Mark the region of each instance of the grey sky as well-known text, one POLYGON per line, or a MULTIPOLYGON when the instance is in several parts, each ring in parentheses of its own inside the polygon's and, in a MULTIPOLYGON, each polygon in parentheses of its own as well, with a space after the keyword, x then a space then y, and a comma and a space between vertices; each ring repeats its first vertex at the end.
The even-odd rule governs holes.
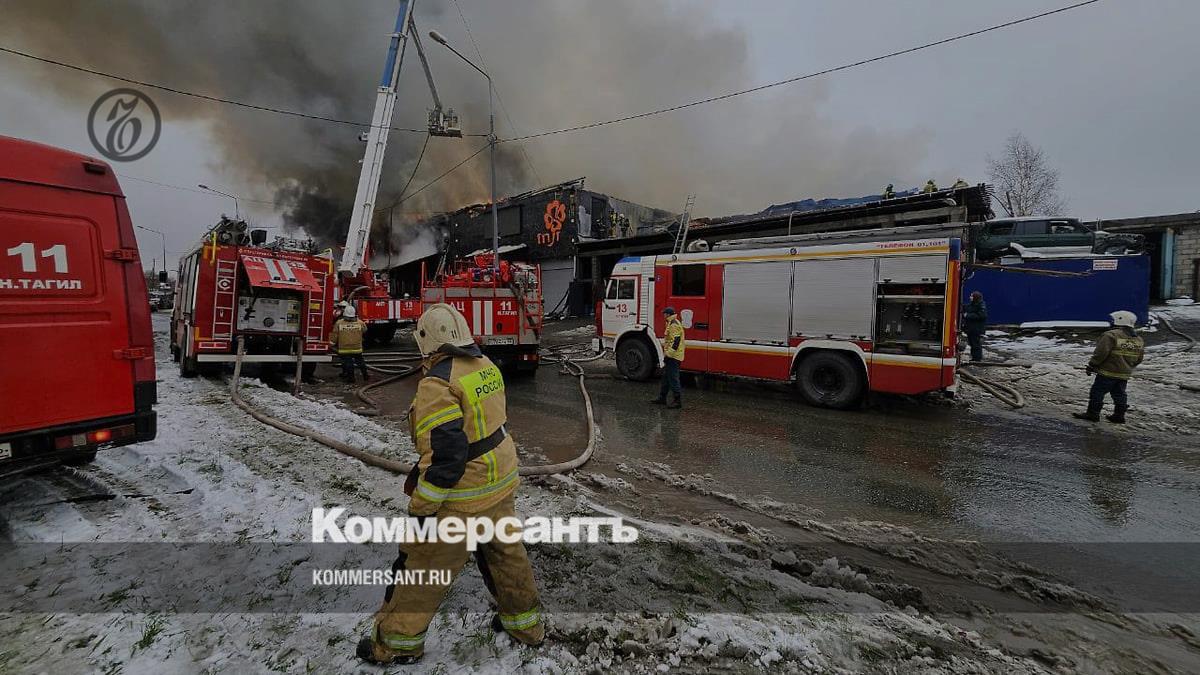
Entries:
MULTIPOLYGON (((587 175, 591 186, 637 201, 677 209, 687 191, 696 190, 698 211, 710 216, 801 198, 855 196, 878 191, 887 182, 914 187, 930 176, 944 184, 961 175, 972 183, 984 180, 985 156, 998 152, 1007 134, 1019 130, 1044 149, 1062 175, 1062 189, 1075 216, 1109 218, 1198 210, 1200 140, 1193 121, 1200 99, 1200 50, 1194 39, 1200 4, 1191 0, 1106 0, 1096 5, 1034 23, 824 78, 659 118, 530 142, 526 148, 546 182, 587 175)), ((1066 0, 1007 0, 1003 2, 840 0, 782 2, 674 0, 658 11, 629 15, 629 3, 562 0, 558 17, 536 12, 514 17, 524 5, 461 0, 515 122, 523 133, 615 116, 801 74, 1068 4, 1066 0), (686 57, 620 55, 624 21, 663 33, 691 31, 686 57), (563 80, 564 70, 575 80, 605 79, 604 86, 574 86, 563 80), (709 54, 745 62, 731 68, 705 60, 709 54), (547 99, 546 81, 555 89, 563 100, 547 99), (588 23, 573 18, 586 3, 588 23)), ((88 106, 54 94, 50 68, 0 53, 0 132, 92 153, 83 126, 88 106)), ((150 91, 168 117, 160 145, 146 159, 116 167, 119 173, 184 186, 205 183, 258 199, 271 199, 272 190, 244 183, 216 148, 205 120, 170 118, 171 95, 150 91)), ((124 179, 135 222, 168 232, 169 262, 233 204, 227 199, 124 179)), ((438 28, 469 53, 469 43, 453 8, 425 17, 422 29, 438 28)), ((345 77, 363 80, 362 102, 369 107, 380 64, 373 60, 345 77)), ((386 23, 395 9, 392 0, 373 0, 358 21, 386 23)), ((245 202, 242 211, 266 226, 282 222, 271 207, 245 202)), ((447 77, 447 99, 478 90, 477 82, 447 77)), ((409 108, 401 101, 397 123, 420 119, 428 101, 426 95, 409 108)), ((0 26, 0 45, 22 47, 19 25, 0 26)), ((144 257, 161 257, 159 237, 140 232, 144 257)), ((423 167, 418 184, 453 163, 449 155, 423 167)), ((433 60, 438 73, 454 73, 459 66, 440 52, 433 60)), ((62 41, 95 41, 95 36, 69 34, 79 29, 64 21, 62 41)), ((379 30, 362 38, 382 55, 385 38, 379 30)), ((98 95, 115 84, 98 79, 88 84, 98 95)), ((406 63, 405 81, 418 76, 415 59, 406 63)), ((0 17, 5 7, 38 0, 0 0, 0 17)), ((299 34, 296 45, 320 37, 299 34)))

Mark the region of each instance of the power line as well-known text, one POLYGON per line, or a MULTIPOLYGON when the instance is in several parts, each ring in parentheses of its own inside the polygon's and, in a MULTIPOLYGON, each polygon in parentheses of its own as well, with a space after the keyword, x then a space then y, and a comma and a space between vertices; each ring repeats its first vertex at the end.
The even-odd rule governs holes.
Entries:
POLYGON ((819 71, 695 101, 604 121, 589 123, 500 140, 499 142, 515 142, 584 130, 650 117, 736 97, 867 65, 895 57, 905 55, 973 37, 1077 9, 1100 2, 1102 0, 1085 0, 1071 5, 1014 20, 913 47, 834 67, 819 71))
MULTIPOLYGON (((207 101, 240 107, 248 109, 313 120, 359 127, 374 127, 370 123, 323 116, 291 110, 260 105, 194 92, 114 74, 40 56, 1 46, 0 51, 17 56, 68 69, 143 87, 207 101)), ((406 128, 391 126, 389 130, 413 133, 427 133, 427 129, 406 128)), ((469 137, 486 137, 486 134, 463 134, 469 137)))
POLYGON ((444 178, 480 154, 489 147, 490 144, 485 144, 470 155, 447 170, 432 180, 426 183, 416 190, 405 196, 403 196, 387 208, 391 209, 403 203, 444 178))
MULTIPOLYGON (((120 177, 146 183, 162 187, 192 192, 212 197, 219 197, 220 195, 207 191, 184 186, 165 183, 121 173, 116 174, 120 177)), ((275 206, 281 206, 278 202, 248 198, 238 197, 238 201, 263 204, 275 206)))
MULTIPOLYGON (((460 16, 476 55, 485 69, 488 67, 459 2, 454 0, 455 6, 460 16)), ((500 95, 499 89, 495 87, 493 82, 493 91, 512 133, 516 135, 520 133, 517 129, 500 95)), ((517 146, 534 176, 538 186, 542 185, 541 177, 528 154, 524 145, 517 146)))
MULTIPOLYGON (((403 199, 405 193, 415 178, 419 169, 424 155, 429 143, 432 134, 427 134, 412 171, 408 180, 402 188, 399 194, 399 199, 403 199)), ((394 209, 393 205, 389 210, 394 209)))

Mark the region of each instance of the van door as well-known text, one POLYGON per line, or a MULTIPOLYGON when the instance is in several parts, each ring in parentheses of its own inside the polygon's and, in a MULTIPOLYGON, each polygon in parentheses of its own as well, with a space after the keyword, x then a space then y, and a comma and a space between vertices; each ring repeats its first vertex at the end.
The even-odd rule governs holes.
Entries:
POLYGON ((125 266, 139 264, 135 251, 123 251, 119 238, 117 207, 113 196, 0 180, 0 356, 0 434, 133 413, 134 378, 124 280, 125 266))

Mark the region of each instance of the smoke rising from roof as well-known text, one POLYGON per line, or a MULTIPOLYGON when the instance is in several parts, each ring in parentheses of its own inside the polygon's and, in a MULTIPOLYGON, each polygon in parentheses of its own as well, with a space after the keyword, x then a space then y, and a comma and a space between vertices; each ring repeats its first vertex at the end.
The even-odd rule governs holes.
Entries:
MULTIPOLYGON (((0 39, 38 54, 187 90, 343 119, 369 121, 397 3, 288 0, 161 2, 154 0, 3 0, 0 39)), ((845 129, 820 114, 828 84, 815 82, 651 119, 527 142, 526 149, 544 183, 586 174, 590 188, 649 205, 678 210, 688 192, 696 192, 699 214, 745 212, 798 197, 865 193, 907 175, 922 158, 929 136, 918 131, 884 135, 870 129, 845 129)), ((519 133, 627 114, 744 86, 752 80, 745 36, 738 27, 721 25, 706 7, 624 0, 507 0, 500 2, 460 1, 519 133)), ((279 204, 285 224, 329 245, 344 240, 363 150, 357 127, 281 116, 151 91, 168 125, 175 119, 205 123, 224 163, 225 182, 243 194, 269 196, 279 204)), ((488 167, 486 151, 437 184, 404 203, 391 218, 377 217, 375 250, 429 243, 428 233, 414 225, 425 215, 488 199, 488 167)), ((487 132, 487 89, 484 80, 440 45, 424 41, 444 102, 460 112, 467 133, 487 132)), ((413 47, 409 46, 401 76, 394 126, 423 128, 430 97, 413 47)), ((411 173, 424 135, 393 131, 378 203, 391 204, 411 173)), ((463 54, 477 58, 454 5, 446 0, 417 0, 417 27, 442 31, 463 54)), ((411 191, 475 151, 485 140, 432 138, 411 191)), ((83 108, 114 83, 55 68, 44 86, 83 108)), ((532 175, 516 144, 500 144, 497 157, 500 195, 533 188, 532 175)), ((497 127, 501 137, 513 135, 498 110, 497 127)))

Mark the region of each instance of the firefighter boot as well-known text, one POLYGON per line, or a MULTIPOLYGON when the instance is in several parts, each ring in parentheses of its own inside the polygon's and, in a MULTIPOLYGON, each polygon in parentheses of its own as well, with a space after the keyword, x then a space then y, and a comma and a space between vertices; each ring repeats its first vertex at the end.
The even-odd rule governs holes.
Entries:
POLYGON ((1114 413, 1105 417, 1107 420, 1113 423, 1122 424, 1126 423, 1125 415, 1129 405, 1116 405, 1114 413))
MULTIPOLYGON (((504 625, 503 620, 500 614, 494 614, 491 623, 492 630, 496 633, 505 633, 506 629, 504 625)), ((535 647, 541 647, 544 642, 544 631, 543 634, 543 638, 535 642, 529 642, 527 637, 516 637, 517 640, 528 646, 535 647)))
POLYGON ((1100 412, 1103 405, 1096 405, 1089 402, 1086 412, 1078 413, 1073 413, 1072 417, 1093 422, 1098 422, 1100 419, 1100 412))
POLYGON ((677 409, 682 408, 682 404, 681 395, 676 394, 672 396, 671 402, 667 404, 666 408, 677 409))
POLYGON ((409 653, 397 652, 377 643, 370 637, 364 637, 359 641, 356 651, 356 656, 362 660, 372 664, 385 666, 394 665, 410 665, 418 662, 423 656, 423 652, 409 653))

